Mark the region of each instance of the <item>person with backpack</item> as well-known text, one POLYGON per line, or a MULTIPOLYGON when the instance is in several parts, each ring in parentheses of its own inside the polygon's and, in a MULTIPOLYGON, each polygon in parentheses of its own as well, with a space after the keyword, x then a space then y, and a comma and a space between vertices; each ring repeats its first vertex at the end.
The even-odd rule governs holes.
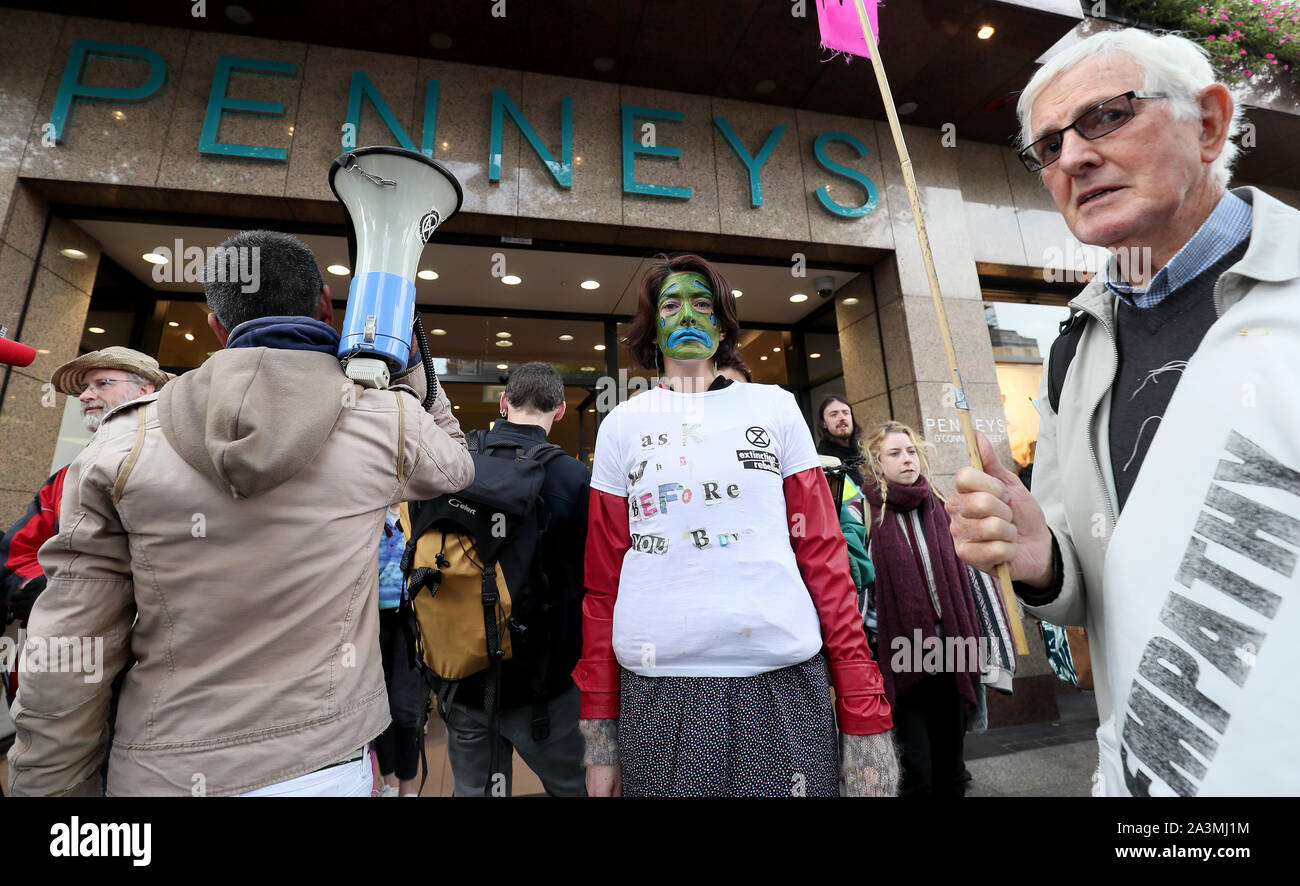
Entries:
POLYGON ((474 465, 442 385, 426 410, 425 370, 418 364, 394 377, 390 390, 363 389, 344 376, 331 296, 312 251, 298 239, 272 230, 233 235, 209 258, 204 285, 209 324, 223 346, 200 367, 112 411, 65 476, 59 532, 39 552, 48 583, 31 610, 28 638, 96 638, 104 680, 87 683, 85 674, 38 669, 21 674, 13 715, 18 737, 9 757, 12 795, 100 795, 113 678, 135 657, 122 685, 106 785, 110 796, 370 796, 373 770, 365 747, 391 722, 379 652, 378 537, 387 505, 461 490, 474 479, 474 465), (220 259, 244 249, 260 255, 260 286, 248 292, 238 278, 217 272, 220 259))
POLYGON ((661 385, 614 408, 598 429, 587 544, 582 657, 573 674, 580 689, 589 794, 596 796, 836 796, 888 795, 896 792, 897 762, 889 733, 892 724, 879 669, 869 653, 838 515, 808 428, 793 396, 777 386, 741 383, 719 376, 716 366, 732 364, 740 333, 734 296, 720 272, 695 254, 655 258, 641 281, 636 318, 624 342, 640 365, 661 373, 661 385))
POLYGON ((413 629, 409 621, 410 613, 400 606, 405 582, 401 567, 405 541, 399 522, 399 507, 393 506, 387 510, 379 544, 379 642, 392 723, 373 743, 378 773, 375 795, 381 797, 418 796, 418 786, 415 779, 419 769, 427 689, 421 679, 412 654, 413 629))
POLYGON ((441 634, 422 629, 426 662, 432 659, 440 710, 446 722, 448 756, 454 779, 454 796, 509 796, 512 788, 512 759, 515 749, 552 796, 586 796, 582 741, 578 728, 579 693, 570 676, 580 654, 581 604, 590 474, 586 466, 546 440, 551 427, 567 413, 563 378, 548 363, 529 362, 512 371, 500 399, 500 418, 486 434, 470 434, 477 466, 488 462, 477 484, 437 504, 450 516, 468 517, 467 508, 489 515, 493 467, 506 473, 501 492, 516 498, 512 508, 519 518, 486 521, 481 533, 447 531, 467 527, 429 516, 435 508, 410 507, 416 531, 423 508, 428 523, 413 535, 412 570, 433 566, 442 578, 426 583, 415 570, 408 590, 424 627, 430 625, 429 607, 436 604, 455 605, 455 593, 466 592, 469 623, 460 631, 446 612, 431 617, 443 621, 441 634), (511 607, 508 618, 492 619, 503 657, 494 668, 490 653, 483 668, 473 664, 451 671, 446 646, 464 644, 471 631, 476 654, 484 654, 485 628, 481 607, 483 567, 495 563, 511 607), (527 479, 510 475, 510 469, 529 461, 541 464, 540 484, 529 488, 527 479), (463 556, 471 581, 462 587, 454 579, 463 556), (437 542, 431 561, 420 554, 437 542))

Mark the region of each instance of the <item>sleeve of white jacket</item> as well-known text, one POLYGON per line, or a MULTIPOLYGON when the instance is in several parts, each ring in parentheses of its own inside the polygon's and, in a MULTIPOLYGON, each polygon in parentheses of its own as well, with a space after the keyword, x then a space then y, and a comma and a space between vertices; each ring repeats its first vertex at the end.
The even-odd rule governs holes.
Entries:
POLYGON ((130 632, 136 613, 128 538, 110 496, 120 454, 112 447, 91 445, 69 468, 63 492, 59 533, 42 546, 37 556, 49 582, 31 610, 24 656, 29 667, 19 675, 19 690, 12 711, 17 737, 9 754, 11 794, 37 796, 68 794, 99 796, 102 792, 100 773, 108 738, 108 715, 112 682, 128 660, 130 632), (75 663, 74 652, 80 652, 81 668, 52 667, 60 655, 75 663), (39 643, 48 656, 43 663, 34 658, 39 643))
POLYGON ((406 437, 403 481, 393 502, 428 499, 459 491, 470 485, 474 478, 473 462, 466 447, 464 435, 454 414, 444 389, 440 384, 436 400, 427 413, 420 408, 421 400, 405 394, 399 399, 405 414, 406 437))
POLYGON ((1062 587, 1057 597, 1049 603, 1038 606, 1026 605, 1026 610, 1035 617, 1059 625, 1085 625, 1086 592, 1078 558, 1067 521, 1063 495, 1063 481, 1059 466, 1057 428, 1058 417, 1051 407, 1048 395, 1048 373, 1045 366, 1039 393, 1040 421, 1032 479, 1032 494, 1043 510, 1048 526, 1059 547, 1062 569, 1062 587))

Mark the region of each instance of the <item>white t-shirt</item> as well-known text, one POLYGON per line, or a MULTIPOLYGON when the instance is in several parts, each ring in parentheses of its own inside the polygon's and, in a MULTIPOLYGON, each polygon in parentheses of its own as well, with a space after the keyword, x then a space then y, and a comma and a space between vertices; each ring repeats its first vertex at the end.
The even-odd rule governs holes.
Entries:
POLYGON ((777 386, 737 383, 720 390, 683 395, 660 387, 617 406, 599 428, 591 487, 627 499, 632 545, 623 560, 612 628, 613 649, 621 666, 644 676, 749 676, 798 664, 814 656, 823 645, 817 612, 799 572, 791 545, 783 486, 784 477, 821 465, 809 431, 792 395, 777 386))

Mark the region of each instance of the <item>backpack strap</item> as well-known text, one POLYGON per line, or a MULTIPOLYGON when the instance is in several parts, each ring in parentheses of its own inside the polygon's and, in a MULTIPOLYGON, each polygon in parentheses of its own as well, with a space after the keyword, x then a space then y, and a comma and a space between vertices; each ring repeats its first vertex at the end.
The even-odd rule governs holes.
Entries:
POLYGON ((548 442, 534 446, 523 453, 522 458, 537 461, 544 466, 559 456, 565 454, 563 448, 556 444, 548 442))
POLYGON ((1082 311, 1076 311, 1059 325, 1059 335, 1050 348, 1048 362, 1048 399, 1054 413, 1059 412, 1059 401, 1066 374, 1077 350, 1079 341, 1087 324, 1087 314, 1082 311))
POLYGON ((484 796, 491 796, 495 779, 500 771, 499 748, 500 721, 499 696, 501 677, 501 661, 503 656, 497 622, 499 599, 496 582, 496 561, 489 561, 484 564, 481 589, 486 644, 489 662, 488 672, 484 687, 484 712, 488 722, 489 766, 489 776, 485 784, 484 796))
POLYGON ((139 458, 145 440, 146 422, 146 409, 143 405, 136 409, 138 417, 136 435, 131 449, 116 478, 112 492, 111 498, 113 506, 117 506, 124 491, 125 485, 139 458))

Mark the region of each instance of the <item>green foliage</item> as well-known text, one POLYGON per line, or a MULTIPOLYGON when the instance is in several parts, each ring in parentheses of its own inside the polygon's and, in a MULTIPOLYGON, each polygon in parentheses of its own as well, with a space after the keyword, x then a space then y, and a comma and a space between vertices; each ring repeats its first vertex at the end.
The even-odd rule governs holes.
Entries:
POLYGON ((1116 11, 1148 28, 1181 32, 1208 49, 1213 63, 1228 81, 1248 81, 1256 79, 1288 78, 1300 84, 1300 0, 1220 0, 1199 5, 1191 0, 1121 0, 1113 4, 1116 11))

